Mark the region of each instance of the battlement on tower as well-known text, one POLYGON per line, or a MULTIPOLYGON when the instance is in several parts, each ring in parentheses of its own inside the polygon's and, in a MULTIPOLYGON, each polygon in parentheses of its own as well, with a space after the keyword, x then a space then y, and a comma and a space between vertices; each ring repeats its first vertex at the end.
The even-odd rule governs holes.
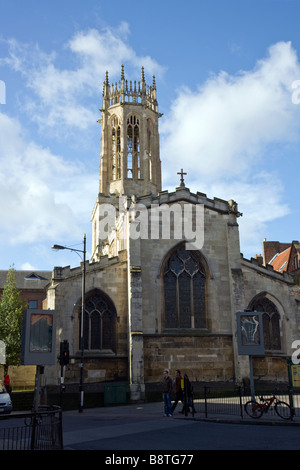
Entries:
POLYGON ((103 110, 116 104, 128 103, 145 105, 153 111, 158 112, 158 105, 157 101, 155 75, 153 77, 153 81, 152 85, 147 85, 145 81, 144 70, 142 66, 141 76, 141 80, 137 82, 125 79, 124 66, 122 65, 121 77, 120 81, 113 84, 109 84, 108 73, 106 71, 106 78, 103 87, 103 110))

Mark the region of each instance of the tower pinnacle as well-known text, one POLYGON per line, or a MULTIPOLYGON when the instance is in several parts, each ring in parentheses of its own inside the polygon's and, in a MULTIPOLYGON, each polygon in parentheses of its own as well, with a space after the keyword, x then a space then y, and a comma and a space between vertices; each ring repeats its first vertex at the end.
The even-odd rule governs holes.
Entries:
POLYGON ((101 122, 102 131, 101 138, 101 155, 99 192, 103 194, 132 195, 140 196, 150 194, 157 194, 161 189, 161 165, 159 153, 159 139, 158 120, 161 115, 158 111, 158 105, 156 97, 156 85, 154 76, 152 86, 146 85, 144 67, 141 68, 141 76, 140 81, 128 81, 125 77, 124 65, 122 65, 120 81, 113 84, 109 84, 108 72, 106 72, 103 88, 103 100, 101 122))

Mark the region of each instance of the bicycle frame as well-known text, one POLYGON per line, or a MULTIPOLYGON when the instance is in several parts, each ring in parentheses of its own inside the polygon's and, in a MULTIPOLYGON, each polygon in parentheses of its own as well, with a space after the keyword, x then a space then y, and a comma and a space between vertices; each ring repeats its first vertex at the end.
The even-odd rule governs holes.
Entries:
POLYGON ((269 408, 270 408, 274 401, 278 400, 274 394, 273 396, 268 398, 260 397, 260 401, 265 402, 257 405, 259 406, 257 407, 265 409, 264 410, 264 412, 267 412, 269 408))
POLYGON ((277 415, 283 419, 292 419, 293 413, 291 406, 287 403, 280 400, 273 394, 271 397, 265 398, 262 395, 260 398, 261 404, 254 400, 251 400, 245 403, 244 407, 246 412, 250 417, 255 418, 260 418, 263 413, 267 413, 271 406, 274 405, 274 408, 277 415))

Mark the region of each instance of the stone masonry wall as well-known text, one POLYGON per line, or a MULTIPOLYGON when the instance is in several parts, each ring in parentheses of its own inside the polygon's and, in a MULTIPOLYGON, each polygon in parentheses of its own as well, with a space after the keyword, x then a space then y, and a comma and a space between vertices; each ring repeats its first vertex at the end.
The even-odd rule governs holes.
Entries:
POLYGON ((161 381, 163 371, 165 368, 169 369, 171 376, 175 376, 175 369, 180 369, 182 373, 187 373, 191 381, 209 382, 218 381, 226 382, 234 380, 232 339, 230 335, 208 336, 144 335, 144 342, 145 366, 145 383, 156 382, 161 381))
MULTIPOLYGON (((114 304, 117 312, 116 325, 116 354, 110 354, 105 351, 84 351, 84 382, 88 383, 122 379, 127 380, 128 372, 127 289, 127 273, 126 254, 121 252, 118 258, 110 259, 104 258, 98 263, 86 264, 86 284, 85 289, 86 295, 97 289, 108 295, 114 304)), ((81 283, 82 279, 81 268, 70 269, 70 267, 56 269, 54 273, 52 284, 48 290, 46 302, 44 308, 54 309, 57 314, 57 336, 56 341, 57 357, 59 353, 59 343, 65 339, 69 341, 70 351, 70 363, 66 370, 66 381, 72 382, 79 382, 80 364, 78 309, 81 304, 81 283)), ((47 385, 58 385, 60 368, 58 363, 54 366, 47 367, 47 385)))

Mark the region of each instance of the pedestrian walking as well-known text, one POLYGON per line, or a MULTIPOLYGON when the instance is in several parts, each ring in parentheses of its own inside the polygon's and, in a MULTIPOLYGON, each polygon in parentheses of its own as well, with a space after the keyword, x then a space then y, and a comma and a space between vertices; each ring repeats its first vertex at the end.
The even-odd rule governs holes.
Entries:
POLYGON ((12 387, 11 389, 10 377, 7 373, 4 378, 4 382, 3 382, 7 391, 9 395, 11 395, 12 387))
POLYGON ((175 387, 175 400, 173 404, 172 410, 174 413, 175 408, 180 400, 183 404, 183 393, 181 384, 182 378, 181 372, 178 368, 175 372, 175 379, 174 383, 175 387))
POLYGON ((172 380, 169 375, 169 371, 165 369, 163 373, 164 377, 162 389, 163 394, 164 410, 164 416, 172 416, 172 406, 171 402, 172 392, 172 380))
POLYGON ((188 412, 190 411, 190 407, 192 408, 192 412, 195 413, 196 412, 194 407, 193 398, 193 388, 191 384, 187 375, 188 374, 184 374, 184 384, 185 390, 183 408, 183 413, 185 409, 185 411, 188 412), (186 401, 187 399, 187 403, 186 401))

